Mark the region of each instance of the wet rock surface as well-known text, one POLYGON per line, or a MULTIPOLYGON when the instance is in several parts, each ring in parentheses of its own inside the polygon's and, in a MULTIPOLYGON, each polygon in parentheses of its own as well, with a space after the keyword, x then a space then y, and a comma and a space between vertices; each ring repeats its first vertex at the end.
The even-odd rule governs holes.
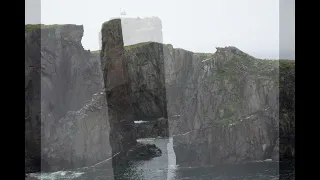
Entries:
POLYGON ((146 121, 144 121, 140 123, 135 123, 135 127, 138 139, 143 138, 150 138, 163 137, 167 137, 169 136, 168 125, 168 120, 164 118, 160 118, 156 120, 146 121))
POLYGON ((137 145, 132 148, 132 149, 128 151, 128 156, 130 160, 148 160, 154 157, 157 157, 162 155, 162 151, 154 144, 149 144, 137 143, 137 145))

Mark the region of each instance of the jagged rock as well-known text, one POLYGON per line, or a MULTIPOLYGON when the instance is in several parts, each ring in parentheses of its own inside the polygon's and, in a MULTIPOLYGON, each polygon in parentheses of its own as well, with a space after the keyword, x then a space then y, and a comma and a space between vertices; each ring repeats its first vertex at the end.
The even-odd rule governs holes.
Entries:
POLYGON ((154 157, 157 157, 162 155, 162 153, 161 149, 160 149, 153 144, 149 144, 137 143, 137 145, 132 148, 131 149, 128 153, 128 156, 130 160, 148 160, 154 157))
POLYGON ((164 69, 163 48, 162 44, 156 43, 142 43, 134 45, 125 47, 126 51, 126 61, 128 65, 132 91, 132 101, 134 109, 135 119, 147 120, 150 119, 156 119, 162 117, 167 117, 166 104, 166 93, 165 88, 164 69))
POLYGON ((216 165, 222 163, 237 163, 255 160, 273 158, 278 159, 276 150, 279 148, 279 116, 278 112, 279 106, 278 100, 279 96, 278 81, 279 77, 278 72, 278 61, 256 59, 234 47, 227 47, 225 48, 217 48, 217 52, 205 61, 201 61, 191 53, 187 51, 183 52, 178 52, 174 51, 174 60, 164 60, 168 63, 165 66, 166 72, 170 78, 166 78, 166 87, 167 93, 170 136, 174 136, 174 148, 177 155, 177 164, 184 165, 216 165), (179 56, 186 56, 183 61, 179 61, 179 56), (267 149, 263 150, 262 144, 266 144, 267 149))
MULTIPOLYGON (((197 162, 201 164, 208 164, 231 163, 268 158, 273 157, 277 160, 278 138, 279 129, 277 125, 279 121, 279 114, 277 114, 279 93, 278 88, 278 61, 256 59, 234 47, 217 48, 216 54, 198 54, 180 49, 174 49, 170 46, 150 42, 128 47, 127 55, 129 65, 136 74, 132 76, 134 85, 144 81, 144 92, 153 87, 163 87, 163 81, 157 86, 153 85, 154 81, 147 81, 154 72, 153 67, 147 65, 157 61, 161 68, 164 63, 164 71, 160 71, 155 77, 160 80, 163 75, 165 79, 165 87, 166 95, 156 95, 153 91, 153 96, 164 98, 167 103, 170 135, 174 137, 175 150, 178 155, 177 162, 181 164, 192 162, 197 162), (137 54, 147 56, 143 61, 138 61, 137 54), (144 69, 134 70, 138 63, 144 69), (262 144, 266 144, 267 148, 262 151, 262 144)), ((150 103, 146 107, 152 107, 152 99, 144 100, 140 98, 137 104, 150 103)), ((154 110, 147 110, 147 108, 140 108, 140 112, 157 112, 154 110)), ((141 97, 147 97, 141 93, 141 97)), ((137 88, 133 85, 133 89, 137 88)))
POLYGON ((25 122, 26 126, 26 172, 41 171, 48 171, 79 167, 91 165, 112 156, 111 149, 109 142, 109 129, 106 99, 103 93, 96 96, 103 88, 103 79, 100 64, 100 60, 95 57, 89 52, 84 50, 81 44, 81 40, 83 35, 83 26, 71 25, 26 25, 26 56, 25 60, 26 68, 26 118, 25 122))
POLYGON ((30 32, 26 31, 25 36, 25 171, 27 172, 40 170, 41 166, 41 128, 41 102, 40 97, 41 85, 40 81, 41 71, 40 43, 41 34, 40 33, 40 28, 35 31, 30 32))
MULTIPOLYGON (((137 72, 131 77, 137 78, 137 82, 148 80, 148 74, 154 73, 153 67, 147 64, 153 62, 159 62, 164 64, 164 70, 156 76, 159 80, 163 75, 165 79, 165 87, 166 95, 160 95, 156 97, 163 97, 167 105, 170 136, 174 136, 174 148, 177 155, 177 163, 183 165, 208 165, 224 163, 238 163, 252 160, 267 159, 271 158, 278 159, 279 139, 279 116, 278 112, 279 106, 278 100, 279 96, 278 82, 279 78, 279 61, 257 59, 234 47, 217 48, 216 54, 204 54, 194 53, 180 49, 173 49, 172 46, 151 42, 149 43, 141 43, 129 48, 127 52, 129 67, 136 67, 132 65, 139 61, 144 70, 132 68, 132 72, 137 72), (142 54, 148 57, 141 62, 137 55, 142 54), (143 77, 138 79, 137 74, 143 77), (264 143, 266 148, 261 148, 264 143)), ((155 80, 145 83, 145 89, 151 89, 155 80)), ((150 101, 140 99, 140 105, 145 102, 150 104, 150 101)), ((144 123, 137 125, 137 129, 142 129, 144 123)), ((144 129, 153 129, 150 125, 146 124, 144 129)), ((159 81, 158 87, 162 87, 164 83, 159 81)), ((142 110, 139 112, 156 112, 152 111, 142 110)), ((138 130, 142 135, 144 133, 138 130)))
MULTIPOLYGON (((63 163, 70 167, 84 166, 128 150, 136 145, 136 132, 133 120, 137 117, 166 117, 157 120, 149 127, 136 127, 148 131, 145 135, 163 134, 172 136, 178 165, 215 165, 223 163, 239 163, 252 160, 269 159, 279 159, 279 155, 294 156, 294 62, 280 61, 280 96, 279 92, 279 61, 257 59, 234 47, 217 48, 217 53, 195 53, 155 42, 123 47, 121 21, 116 19, 102 24, 102 49, 99 55, 85 51, 80 43, 84 27, 69 25, 44 27, 40 30, 26 26, 26 56, 25 60, 26 116, 26 166, 30 167, 43 158, 44 167, 48 169, 59 169, 63 163), (288 150, 279 149, 279 135, 287 140, 288 150), (91 123, 92 131, 87 131, 85 123, 91 123), (92 95, 104 89, 100 94, 92 95), (161 131, 168 126, 168 131, 161 131), (99 126, 93 126, 96 121, 99 126)), ((39 164, 34 168, 41 168, 39 164)))
POLYGON ((280 92, 279 93, 280 98, 279 100, 280 106, 279 111, 280 115, 279 130, 279 136, 281 140, 281 145, 279 151, 281 161, 282 160, 292 161, 295 156, 295 63, 289 60, 282 60, 280 64, 279 75, 280 84, 279 85, 280 92))
POLYGON ((131 83, 129 78, 128 67, 126 63, 125 58, 122 35, 121 22, 119 19, 114 19, 103 24, 101 32, 102 38, 102 49, 100 55, 104 65, 105 65, 102 69, 104 78, 104 82, 106 90, 106 96, 108 104, 108 110, 110 123, 111 127, 110 132, 110 141, 114 155, 119 151, 126 151, 132 146, 136 144, 136 136, 134 126, 134 117, 132 104, 131 97, 131 83))

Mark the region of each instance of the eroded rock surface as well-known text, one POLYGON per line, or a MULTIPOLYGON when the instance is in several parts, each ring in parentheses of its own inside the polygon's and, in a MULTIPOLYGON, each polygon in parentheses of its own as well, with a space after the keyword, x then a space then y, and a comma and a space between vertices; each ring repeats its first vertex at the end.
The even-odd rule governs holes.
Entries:
POLYGON ((113 154, 115 154, 119 151, 125 152, 126 151, 137 143, 136 140, 136 136, 134 126, 134 113, 132 105, 131 94, 131 87, 127 63, 126 65, 123 43, 121 25, 121 20, 115 19, 104 23, 101 30, 102 38, 102 43, 101 58, 104 63, 101 64, 105 65, 102 67, 105 87, 106 87, 106 96, 108 104, 108 110, 110 123, 111 127, 110 132, 110 142, 113 150, 113 154))
POLYGON ((158 43, 142 43, 134 45, 125 47, 126 53, 126 62, 128 65, 132 91, 132 101, 134 109, 135 119, 148 120, 153 119, 155 120, 162 117, 167 117, 166 102, 166 93, 165 89, 164 68, 163 45, 158 43))
POLYGON ((32 157, 30 163, 26 163, 26 168, 32 168, 38 163, 37 168, 29 171, 39 171, 41 166, 41 171, 61 170, 59 169, 80 167, 92 165, 110 157, 112 154, 109 142, 109 125, 106 101, 102 74, 100 66, 100 61, 89 52, 83 49, 81 42, 83 34, 83 26, 71 25, 51 25, 47 26, 33 25, 27 25, 26 30, 26 127, 26 159, 32 157), (34 156, 30 156, 28 153, 36 150, 38 153, 34 156), (29 94, 37 92, 37 96, 29 94), (39 106, 34 106, 36 100, 39 106), (34 146, 29 146, 35 141, 34 146), (34 67, 29 67, 31 63, 34 67))
POLYGON ((41 166, 41 119, 40 121, 41 113, 40 84, 41 69, 40 46, 40 37, 41 39, 40 29, 32 32, 25 33, 25 171, 27 172, 40 170, 41 166))
MULTIPOLYGON (((126 151, 137 145, 137 137, 164 134, 172 137, 178 165, 187 166, 193 165, 197 166, 216 165, 226 163, 238 163, 256 160, 270 159, 279 160, 279 154, 294 157, 294 62, 280 61, 280 78, 279 74, 279 61, 257 59, 234 47, 217 48, 217 53, 195 53, 181 49, 176 49, 171 46, 153 42, 148 42, 124 47, 121 24, 119 18, 104 23, 102 29, 102 51, 94 55, 82 48, 81 41, 84 27, 73 25, 53 26, 35 30, 26 29, 26 56, 25 60, 26 78, 26 166, 36 169, 40 168, 41 164, 35 165, 42 157, 42 167, 47 170, 55 170, 70 167, 88 166, 126 151), (134 120, 154 120, 161 117, 165 119, 146 127, 134 124, 134 120), (289 148, 279 150, 279 135, 285 139, 289 148), (160 129, 154 126, 162 125, 160 129)), ((115 158, 114 163, 118 162, 115 158)))
POLYGON ((253 160, 273 158, 277 159, 278 135, 278 125, 279 121, 278 108, 278 68, 277 61, 269 61, 256 59, 246 54, 234 47, 227 47, 225 48, 217 48, 217 52, 207 59, 201 60, 197 55, 190 52, 179 50, 174 50, 171 56, 168 52, 169 59, 174 56, 173 61, 166 61, 166 80, 166 84, 168 104, 169 127, 170 135, 174 137, 174 148, 177 155, 177 163, 183 165, 215 165, 223 163, 238 163, 253 160))
MULTIPOLYGON (((257 59, 234 47, 217 48, 217 52, 213 54, 195 53, 181 49, 175 49, 170 45, 151 42, 146 42, 131 46, 126 46, 126 53, 132 80, 132 89, 145 89, 139 93, 144 97, 144 93, 151 92, 152 87, 164 87, 166 94, 162 95, 153 91, 153 97, 162 98, 166 105, 170 135, 174 137, 174 148, 177 155, 177 163, 181 165, 215 165, 225 163, 239 163, 257 160, 270 159, 279 160, 279 61, 257 59), (163 64, 163 70, 156 73, 154 66, 155 62, 160 70, 163 64), (155 85, 158 79, 159 84, 155 85)), ((140 101, 139 105, 149 104, 135 112, 157 112, 155 104, 153 99, 134 99, 140 96, 134 95, 133 101, 140 101)), ((287 90, 292 93, 292 87, 287 90)))

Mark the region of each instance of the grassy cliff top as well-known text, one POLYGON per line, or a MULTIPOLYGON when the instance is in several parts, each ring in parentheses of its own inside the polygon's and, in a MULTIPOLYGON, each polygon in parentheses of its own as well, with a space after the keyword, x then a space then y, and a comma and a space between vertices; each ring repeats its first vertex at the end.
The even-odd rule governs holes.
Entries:
POLYGON ((281 59, 279 61, 279 66, 282 68, 294 69, 295 67, 295 60, 291 60, 281 59))
POLYGON ((78 25, 70 24, 52 24, 48 25, 42 24, 26 24, 25 27, 25 32, 30 32, 36 29, 47 29, 60 27, 65 26, 76 26, 78 25))
POLYGON ((54 24, 52 25, 36 24, 28 24, 26 25, 25 26, 25 31, 28 32, 32 31, 36 29, 40 29, 41 27, 41 29, 50 28, 55 28, 63 25, 54 24))
POLYGON ((94 50, 96 51, 91 51, 92 54, 100 54, 101 50, 94 50))
POLYGON ((211 56, 212 58, 213 53, 193 53, 201 59, 199 60, 205 60, 210 58, 211 56))
POLYGON ((124 45, 125 50, 130 50, 141 47, 148 45, 154 42, 142 42, 141 43, 125 46, 124 45))
MULTIPOLYGON (((141 47, 154 43, 160 44, 162 43, 152 42, 141 42, 141 43, 130 45, 124 46, 124 49, 128 51, 133 50, 137 48, 141 47)), ((91 51, 93 54, 100 53, 101 50, 94 50, 96 51, 91 51)), ((170 44, 167 45, 172 47, 172 45, 170 44)))
MULTIPOLYGON (((288 60, 282 59, 278 60, 268 59, 261 59, 253 57, 246 53, 245 53, 238 49, 234 47, 226 47, 224 48, 219 48, 217 49, 226 50, 236 50, 236 53, 233 59, 234 63, 244 63, 250 67, 254 69, 253 65, 255 65, 255 69, 258 65, 259 69, 262 69, 267 68, 279 66, 291 68, 295 68, 295 61, 293 60, 288 60)), ((162 43, 153 42, 149 41, 150 42, 143 42, 131 45, 125 46, 124 47, 125 51, 130 51, 135 49, 137 48, 144 47, 151 44, 162 44, 162 43)), ((201 59, 206 59, 211 58, 218 52, 214 53, 199 53, 193 53, 201 59)), ((101 50, 94 50, 96 51, 91 51, 93 54, 100 53, 101 50)), ((169 47, 173 48, 174 47, 170 44, 163 44, 169 47)))
POLYGON ((121 25, 121 20, 119 18, 116 18, 112 19, 103 23, 102 26, 101 30, 104 30, 102 29, 107 28, 111 26, 112 27, 115 25, 121 25))

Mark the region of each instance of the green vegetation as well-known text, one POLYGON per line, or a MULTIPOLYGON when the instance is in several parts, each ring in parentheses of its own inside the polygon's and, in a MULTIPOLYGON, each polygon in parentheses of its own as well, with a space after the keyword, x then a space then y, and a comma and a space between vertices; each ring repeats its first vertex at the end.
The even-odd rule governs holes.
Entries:
MULTIPOLYGON (((226 59, 223 57, 216 57, 219 59, 215 64, 215 66, 210 69, 212 76, 207 76, 205 80, 209 83, 213 83, 219 87, 215 93, 224 97, 229 97, 222 105, 224 112, 223 118, 215 121, 214 124, 221 125, 236 124, 240 122, 239 119, 236 119, 237 110, 241 109, 241 103, 245 100, 242 98, 244 85, 246 81, 244 78, 247 77, 255 81, 258 87, 262 87, 259 83, 268 84, 270 79, 273 86, 278 86, 277 82, 280 80, 280 118, 281 119, 280 125, 284 134, 294 134, 294 99, 295 93, 294 88, 295 76, 294 72, 295 62, 291 60, 275 60, 257 59, 245 53, 237 53, 232 55, 232 58, 226 59), (231 86, 231 91, 225 88, 231 86)), ((222 54, 215 54, 219 56, 222 54)), ((203 54, 202 57, 206 57, 203 54)))
POLYGON ((153 43, 154 42, 141 42, 143 43, 133 44, 135 45, 124 46, 125 50, 129 51, 130 50, 140 47, 153 43))
POLYGON ((285 69, 285 68, 292 69, 290 68, 294 69, 295 67, 295 61, 293 60, 287 60, 281 59, 280 61, 279 59, 279 64, 280 68, 285 69))
POLYGON ((194 53, 195 55, 199 57, 201 61, 204 60, 208 59, 208 58, 212 57, 213 54, 211 53, 194 53))
POLYGON ((240 54, 235 54, 231 59, 218 61, 216 66, 211 69, 213 75, 206 78, 210 82, 214 82, 218 81, 227 80, 233 84, 239 86, 241 82, 239 78, 243 77, 246 75, 250 75, 257 80, 262 79, 272 79, 278 82, 279 72, 279 61, 275 60, 269 60, 257 59, 244 53, 240 54))
POLYGON ((173 47, 173 45, 171 44, 166 44, 168 47, 172 49, 173 47))
POLYGON ((94 50, 96 51, 91 51, 92 54, 100 54, 101 50, 94 50))
POLYGON ((246 54, 239 54, 241 55, 236 55, 229 61, 231 62, 226 63, 225 69, 227 69, 233 71, 247 72, 252 74, 255 75, 270 75, 270 74, 273 70, 278 68, 278 61, 276 60, 269 60, 257 59, 253 57, 246 54))
POLYGON ((41 27, 41 29, 54 28, 66 25, 64 24, 54 24, 50 25, 38 24, 28 24, 26 25, 25 26, 25 32, 30 32, 36 29, 40 29, 41 27))

